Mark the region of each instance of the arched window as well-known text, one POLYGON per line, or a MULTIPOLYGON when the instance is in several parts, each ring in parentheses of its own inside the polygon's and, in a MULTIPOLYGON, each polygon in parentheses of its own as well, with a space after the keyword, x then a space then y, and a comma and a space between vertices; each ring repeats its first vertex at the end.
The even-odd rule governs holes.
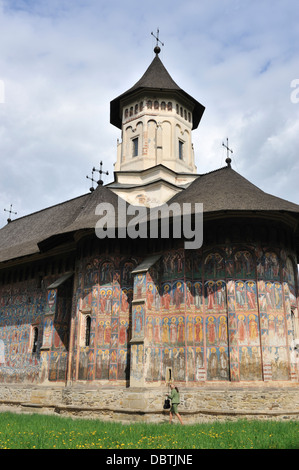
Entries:
POLYGON ((159 103, 160 102, 156 101, 154 103, 154 109, 159 109, 159 103))
POLYGON ((86 316, 85 331, 85 347, 90 346, 90 342, 91 324, 91 318, 88 314, 88 316, 86 316))
POLYGON ((130 107, 130 116, 134 115, 133 114, 133 107, 130 107))
POLYGON ((168 110, 168 111, 172 111, 172 102, 168 102, 167 106, 168 110))
POLYGON ((34 327, 32 333, 32 353, 36 353, 37 351, 38 335, 38 327, 34 327))
POLYGON ((139 106, 140 112, 143 110, 143 102, 140 102, 139 106))
POLYGON ((165 102, 161 102, 161 110, 165 110, 166 108, 166 103, 165 102))
POLYGON ((150 109, 152 109, 152 101, 150 100, 148 100, 147 104, 147 108, 150 109))
POLYGON ((138 104, 136 104, 135 107, 135 114, 139 113, 138 112, 138 104))
POLYGON ((132 139, 132 153, 133 157, 137 157, 138 155, 138 140, 139 140, 137 136, 136 138, 132 139))
POLYGON ((127 118, 129 113, 127 108, 125 111, 125 118, 127 118))
POLYGON ((179 114, 179 106, 180 105, 176 104, 176 113, 179 114))

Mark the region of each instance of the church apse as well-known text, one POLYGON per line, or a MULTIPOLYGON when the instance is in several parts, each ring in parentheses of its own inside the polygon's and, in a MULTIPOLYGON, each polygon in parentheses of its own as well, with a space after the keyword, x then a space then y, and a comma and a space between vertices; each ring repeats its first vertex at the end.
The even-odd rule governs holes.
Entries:
MULTIPOLYGON (((295 272, 290 258, 286 256, 282 249, 278 254, 266 248, 262 250, 252 246, 226 246, 221 249, 189 251, 175 250, 165 253, 160 262, 160 266, 154 266, 146 275, 145 336, 144 345, 136 345, 136 353, 144 354, 144 371, 146 383, 156 383, 166 381, 169 373, 174 381, 195 384, 200 382, 225 381, 237 382, 242 381, 267 381, 296 380, 296 366, 291 359, 291 343, 293 333, 291 321, 291 302, 296 303, 295 284, 295 272)), ((143 369, 139 365, 139 373, 143 369)))

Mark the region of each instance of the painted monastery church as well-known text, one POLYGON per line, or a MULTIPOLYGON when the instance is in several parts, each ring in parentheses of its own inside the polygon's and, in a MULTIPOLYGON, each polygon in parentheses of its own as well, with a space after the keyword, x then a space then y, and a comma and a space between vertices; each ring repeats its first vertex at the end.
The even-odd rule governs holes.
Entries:
MULTIPOLYGON (((299 383, 298 349, 299 345, 298 303, 299 205, 265 193, 235 171, 228 157, 225 166, 205 174, 197 173, 191 133, 199 126, 205 107, 177 85, 160 60, 157 46, 154 59, 140 80, 130 89, 110 102, 110 123, 121 130, 113 182, 105 185, 101 182, 89 193, 9 222, 0 231, 0 399, 28 400, 28 390, 69 390, 121 390, 165 390, 165 384, 173 380, 183 390, 203 391, 212 388, 233 391, 235 386, 258 387, 296 387, 299 383), (110 203, 118 216, 120 200, 123 204, 149 208, 165 204, 203 203, 203 245, 199 248, 186 250, 183 238, 164 238, 96 237, 95 226, 99 219, 95 208, 102 203, 110 203)), ((120 230, 116 217, 115 233, 120 230)))

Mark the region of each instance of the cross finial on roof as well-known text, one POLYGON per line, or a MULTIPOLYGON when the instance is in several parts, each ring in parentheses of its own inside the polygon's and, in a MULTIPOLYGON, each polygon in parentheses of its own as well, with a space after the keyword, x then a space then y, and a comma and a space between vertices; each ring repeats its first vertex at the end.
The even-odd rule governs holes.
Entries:
POLYGON ((101 160, 100 165, 100 170, 97 170, 94 166, 93 171, 93 172, 95 171, 99 172, 100 176, 100 178, 97 182, 98 185, 103 185, 103 180, 102 182, 101 175, 104 174, 109 175, 109 173, 107 170, 106 172, 102 170, 102 166, 103 164, 101 160))
POLYGON ((4 211, 9 212, 9 218, 7 220, 8 223, 12 222, 11 221, 11 214, 13 214, 17 215, 17 212, 13 212, 12 209, 12 203, 10 206, 10 210, 4 209, 4 211))
POLYGON ((90 191, 92 192, 94 191, 93 182, 97 183, 96 182, 96 179, 95 181, 93 177, 94 175, 94 168, 92 171, 92 177, 86 176, 86 178, 91 180, 92 182, 92 186, 90 187, 90 191))
POLYGON ((164 45, 165 44, 161 42, 159 38, 159 28, 157 28, 157 36, 154 35, 152 31, 151 34, 154 38, 155 38, 157 42, 156 43, 156 47, 155 45, 154 51, 156 54, 157 55, 159 54, 161 50, 158 43, 160 42, 163 47, 164 45))
POLYGON ((233 153, 233 152, 228 146, 228 139, 227 137, 227 142, 226 146, 223 142, 222 145, 223 146, 227 149, 227 155, 226 162, 228 167, 230 168, 231 166, 231 158, 229 156, 229 152, 233 153))

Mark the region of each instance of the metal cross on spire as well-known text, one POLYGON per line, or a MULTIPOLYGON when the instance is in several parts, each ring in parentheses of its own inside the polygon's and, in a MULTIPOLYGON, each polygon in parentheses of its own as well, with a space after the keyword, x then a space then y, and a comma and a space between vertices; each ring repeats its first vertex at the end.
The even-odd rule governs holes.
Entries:
POLYGON ((17 212, 13 212, 12 209, 12 203, 10 206, 10 210, 4 209, 4 211, 9 212, 9 218, 7 220, 8 223, 12 222, 11 221, 11 214, 13 214, 17 215, 17 212))
POLYGON ((100 170, 99 170, 94 167, 93 168, 92 172, 96 171, 99 172, 100 176, 100 178, 97 182, 98 185, 103 185, 103 180, 102 182, 101 175, 104 174, 109 175, 109 173, 107 170, 106 172, 102 170, 102 166, 103 164, 101 160, 100 165, 100 170))
POLYGON ((156 37, 152 31, 151 34, 154 38, 155 38, 157 42, 156 43, 156 47, 155 45, 154 51, 157 55, 159 54, 161 50, 159 46, 159 41, 163 47, 164 46, 164 42, 163 44, 159 38, 159 28, 157 28, 157 35, 156 37))
POLYGON ((229 155, 229 151, 232 155, 233 151, 234 150, 231 150, 228 146, 228 137, 227 139, 227 144, 222 143, 222 146, 226 148, 227 150, 227 155, 226 162, 228 167, 230 168, 231 166, 231 159, 229 155))

